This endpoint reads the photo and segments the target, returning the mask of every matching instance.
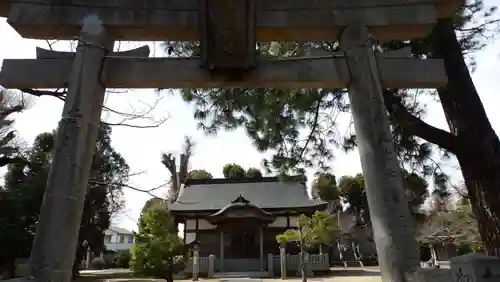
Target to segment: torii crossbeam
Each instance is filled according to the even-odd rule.
[[[460,1],[450,0],[364,0],[349,1],[342,0],[238,0],[250,9],[243,10],[233,9],[232,14],[238,21],[250,17],[255,18],[256,41],[267,41],[335,40],[341,28],[355,22],[364,22],[378,39],[405,39],[425,36],[436,22],[436,18],[447,17],[454,13],[460,5]],[[115,40],[155,40],[194,41],[200,39],[199,25],[205,8],[209,12],[213,6],[228,1],[196,0],[150,0],[146,1],[128,0],[98,0],[0,0],[0,16],[8,18],[8,22],[25,38],[48,39],[71,39],[79,34],[83,18],[90,12],[98,16],[107,27],[109,33]],[[231,17],[230,13],[223,17]]]
[[[229,80],[224,75],[212,74],[200,68],[200,58],[145,58],[144,56],[149,50],[146,46],[135,50],[127,52],[119,52],[106,57],[104,64],[105,76],[102,80],[108,88],[158,88],[162,89],[173,88],[347,88],[350,77],[345,56],[332,54],[331,57],[311,57],[277,60],[258,60],[256,68],[244,73],[241,79]],[[74,53],[51,51],[37,48],[37,59],[5,59],[0,74],[0,84],[7,88],[41,88],[46,89],[67,87]],[[447,80],[442,61],[434,59],[421,60],[409,58],[397,51],[386,53],[379,53],[379,69],[383,86],[389,88],[435,88],[444,84]]]

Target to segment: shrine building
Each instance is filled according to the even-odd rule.
[[[287,229],[296,227],[299,215],[304,214],[310,216],[316,211],[326,209],[327,203],[310,199],[305,184],[297,180],[283,182],[274,176],[255,179],[191,179],[186,181],[180,192],[178,199],[170,207],[171,212],[179,223],[183,224],[184,243],[187,245],[196,243],[199,248],[200,259],[212,255],[216,257],[214,271],[219,272],[258,271],[265,271],[267,267],[267,259],[270,254],[279,256],[279,245],[276,240],[276,235],[282,233]],[[298,253],[298,249],[289,251]]]

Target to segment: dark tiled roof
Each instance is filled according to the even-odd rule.
[[[222,209],[240,196],[240,195],[252,204],[257,206],[262,209],[288,209],[309,207],[324,206],[325,202],[311,200],[307,194],[305,185],[299,182],[281,182],[276,178],[269,177],[258,180],[241,179],[239,180],[217,179],[193,181],[188,181],[185,186],[181,189],[179,197],[177,201],[170,205],[170,211],[216,211]]]

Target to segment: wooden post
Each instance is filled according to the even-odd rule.
[[[310,254],[308,251],[304,251],[303,258],[304,259],[303,264],[304,265],[303,269],[308,277],[310,277],[314,276],[314,273],[312,272],[310,258]]]
[[[220,267],[222,271],[224,268],[224,231],[221,231],[220,234]]]
[[[209,279],[213,278],[213,277],[215,270],[215,259],[216,259],[215,255],[211,254],[210,254],[208,258],[208,269],[207,278]]]
[[[403,183],[398,164],[382,93],[382,88],[376,60],[373,50],[368,44],[369,36],[369,31],[364,25],[353,25],[345,28],[340,35],[340,43],[346,57],[351,76],[351,81],[349,87],[349,95],[357,138],[359,142],[359,152],[366,185],[366,190],[377,250],[381,274],[383,281],[400,282],[405,281],[405,272],[410,272],[419,266],[419,254],[415,237],[413,222],[405,199]]]
[[[88,185],[89,174],[99,126],[105,91],[105,86],[101,85],[100,77],[104,58],[113,46],[113,42],[108,38],[99,18],[94,15],[85,17],[80,39],[72,65],[67,97],[57,131],[54,155],[50,170],[36,234],[31,252],[29,274],[37,282],[47,282],[51,281],[64,282],[71,282],[72,270],[83,208]]]
[[[91,248],[92,247],[88,246],[86,251],[86,255],[85,268],[88,269],[90,268],[92,257]]]
[[[264,262],[265,264],[264,257],[263,238],[263,228],[261,225],[259,228],[259,233],[260,253],[261,271],[264,271]]]
[[[307,282],[307,273],[305,267],[305,253],[304,240],[302,230],[302,226],[299,218],[298,223],[298,230],[300,242],[300,262],[299,269],[301,276],[301,281],[303,282]]]
[[[199,275],[199,246],[197,245],[195,245],[193,249],[193,254],[192,258],[193,266],[192,281],[198,281]]]
[[[271,278],[275,277],[274,276],[274,258],[273,254],[270,254],[269,252],[267,261],[268,267],[268,276]]]
[[[282,243],[281,245],[280,243],[280,259],[281,277],[283,279],[285,279],[287,275],[286,260],[286,245]]]

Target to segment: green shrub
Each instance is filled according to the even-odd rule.
[[[128,250],[122,250],[115,254],[114,259],[114,264],[119,268],[130,268],[131,252]]]
[[[104,260],[98,257],[91,260],[90,265],[90,269],[97,270],[104,269],[106,268],[106,264]]]

